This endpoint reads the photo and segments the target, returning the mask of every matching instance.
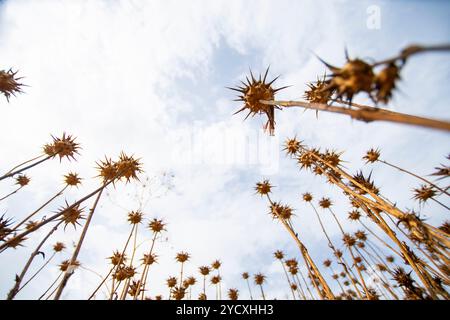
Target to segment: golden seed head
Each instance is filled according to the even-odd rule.
[[[132,156],[127,156],[125,153],[121,152],[119,156],[119,160],[116,162],[117,170],[119,176],[118,179],[122,179],[123,178],[128,182],[132,179],[134,179],[139,180],[137,176],[137,174],[143,172],[142,167],[141,169],[142,164],[140,163],[140,159],[136,159]]]
[[[68,159],[75,159],[75,154],[79,154],[78,150],[80,149],[79,144],[75,142],[75,138],[70,135],[66,135],[65,131],[60,139],[59,138],[52,136],[53,142],[49,144],[44,145],[44,153],[51,157],[59,156],[60,160],[64,157]]]
[[[356,256],[354,260],[356,264],[357,263],[361,263],[362,262],[362,258],[360,256]]]
[[[358,210],[353,210],[349,212],[348,217],[350,220],[357,221],[360,219],[361,215]]]
[[[264,76],[261,80],[261,74],[258,80],[255,79],[251,71],[250,70],[251,82],[246,76],[247,83],[241,82],[243,86],[238,86],[235,88],[228,88],[230,89],[239,92],[240,95],[236,101],[241,101],[245,104],[241,109],[234,113],[236,114],[247,109],[248,111],[246,118],[251,115],[264,114],[267,116],[268,120],[264,128],[266,130],[272,135],[274,134],[275,124],[275,118],[274,114],[276,108],[279,109],[278,106],[269,105],[261,103],[260,100],[273,101],[275,98],[275,93],[287,87],[275,89],[271,86],[278,77],[277,77],[268,83],[265,82],[269,69],[268,67]]]
[[[322,159],[329,163],[331,165],[335,167],[338,167],[341,162],[340,156],[341,156],[343,152],[337,152],[333,150],[326,150],[324,154],[322,155]]]
[[[36,229],[37,225],[38,227],[39,222],[35,221],[29,221],[26,225],[25,227],[27,231],[31,231],[35,229]]]
[[[164,220],[159,220],[155,218],[152,220],[151,220],[148,226],[151,231],[155,233],[159,233],[165,230],[165,226],[166,224],[162,221]]]
[[[13,238],[6,239],[7,245],[9,247],[15,249],[18,247],[22,247],[23,246],[22,242],[23,242],[29,238],[17,236],[15,237],[11,237]]]
[[[313,165],[315,163],[315,159],[313,157],[310,152],[303,152],[297,157],[297,161],[300,166],[301,169],[310,169]]]
[[[196,281],[196,278],[192,276],[188,277],[186,280],[188,285],[191,286],[195,285]]]
[[[315,82],[309,83],[308,86],[309,89],[305,91],[304,97],[308,102],[315,103],[328,104],[328,103],[332,96],[333,92],[333,90],[328,90],[328,89],[330,82],[326,80],[325,81],[326,75],[321,79],[320,78]]]
[[[177,282],[177,278],[175,277],[169,277],[166,281],[167,286],[170,288],[172,288],[176,286]]]
[[[157,261],[158,255],[154,253],[150,253],[152,254],[144,254],[144,257],[140,260],[142,260],[144,265],[151,265],[158,262]]]
[[[326,259],[323,263],[324,266],[326,267],[330,267],[332,262],[330,261],[332,260]]]
[[[448,234],[449,236],[450,234],[450,221],[446,220],[448,221],[443,222],[441,226],[438,228],[442,231]]]
[[[263,182],[259,182],[257,183],[255,188],[256,192],[262,196],[262,195],[266,195],[270,193],[271,191],[272,186],[271,185],[269,182],[269,180],[264,180]]]
[[[172,290],[172,295],[175,300],[182,300],[185,296],[185,288],[181,287],[177,287],[173,289]]]
[[[289,259],[285,261],[286,266],[291,267],[298,267],[298,263],[296,259],[292,258],[294,259]]]
[[[341,258],[343,254],[342,251],[339,250],[335,250],[334,254],[336,258]]]
[[[285,141],[285,145],[284,149],[288,155],[294,155],[300,150],[301,146],[302,146],[300,141],[299,141],[295,138],[291,138],[293,139],[288,139]]]
[[[351,247],[355,245],[356,243],[356,239],[352,236],[349,234],[344,234],[343,239],[344,244],[348,247]]]
[[[214,275],[211,279],[211,283],[215,285],[221,282],[221,277],[217,275],[215,277]]]
[[[273,202],[270,206],[270,213],[274,219],[288,220],[292,217],[293,213],[291,212],[294,210],[287,205],[281,205],[281,204],[277,202]]]
[[[366,178],[362,172],[363,171],[358,171],[356,175],[353,176],[353,179],[358,183],[368,190],[376,195],[380,194],[379,193],[379,189],[374,185],[374,181],[372,180],[371,179],[371,172]],[[355,190],[355,191],[364,196],[367,192],[352,182],[350,182],[351,188],[352,186]]]
[[[365,231],[359,230],[356,233],[355,231],[355,236],[358,240],[362,241],[366,241],[367,239],[367,233],[366,235]]]
[[[69,186],[77,186],[82,183],[81,182],[82,179],[77,175],[79,174],[73,173],[68,173],[68,174],[64,176],[64,182]]]
[[[105,155],[105,160],[100,160],[100,162],[97,162],[97,170],[99,171],[99,175],[98,176],[102,178],[104,182],[117,179],[118,177],[117,165],[109,158],[108,159]]]
[[[13,72],[11,68],[7,71],[3,70],[0,70],[0,91],[6,98],[8,102],[11,95],[15,96],[16,93],[23,93],[22,88],[23,84],[18,82],[18,81],[23,78],[17,77],[16,78],[17,71]]]
[[[431,186],[423,185],[420,186],[422,187],[413,189],[414,193],[414,197],[412,197],[416,200],[419,200],[420,203],[424,203],[429,199],[435,197],[437,194],[436,190]]]
[[[330,208],[332,204],[332,201],[328,198],[323,197],[319,202],[319,206],[325,209]]]
[[[113,278],[117,281],[121,282],[121,281],[135,277],[136,271],[134,267],[130,266],[119,265],[116,269],[114,275],[113,273]]]
[[[65,247],[64,243],[60,242],[58,242],[53,246],[53,250],[56,252],[60,252],[65,249]]]
[[[280,250],[278,250],[274,252],[274,255],[276,259],[280,260],[284,259],[284,253]]]
[[[366,154],[363,158],[363,160],[366,160],[366,163],[373,163],[377,161],[379,159],[380,155],[380,150],[378,149],[371,148]]]
[[[21,187],[23,187],[29,184],[30,180],[31,179],[27,176],[23,174],[19,175],[16,179],[16,184],[20,186]]]
[[[207,300],[207,297],[204,293],[200,293],[198,299],[199,300]]]
[[[128,212],[128,219],[127,219],[130,224],[135,225],[141,223],[143,215],[144,214],[140,211],[139,210],[135,211],[131,211],[129,214]]]
[[[209,274],[211,270],[209,266],[202,266],[198,268],[200,269],[199,270],[202,275],[205,276],[209,275]]]
[[[239,291],[236,289],[230,288],[228,291],[228,296],[230,300],[238,300],[239,295]]]
[[[142,292],[142,288],[143,286],[138,279],[138,281],[133,280],[129,286],[128,294],[133,297],[138,296]]]
[[[115,266],[120,265],[125,263],[127,259],[125,253],[122,254],[122,253],[116,250],[116,251],[112,253],[114,254],[107,259],[109,259],[111,260],[111,264]]]
[[[261,285],[265,282],[266,276],[261,273],[257,273],[259,274],[255,274],[254,278],[255,284],[260,285]]]
[[[220,268],[222,263],[221,262],[220,260],[216,260],[212,262],[211,267],[214,269],[218,269]]]
[[[249,278],[249,274],[247,272],[243,272],[245,273],[242,273],[242,277],[245,281],[246,280]]]
[[[359,242],[355,245],[357,245],[357,247],[362,249],[365,248],[365,243],[363,242]]]
[[[76,259],[72,265],[70,262],[70,260],[64,260],[59,266],[60,271],[64,272],[67,271],[71,266],[74,269],[80,266],[80,264]]]
[[[178,262],[183,263],[189,260],[190,256],[188,253],[184,252],[180,252],[179,254],[178,252],[175,258]]]
[[[386,256],[386,260],[390,263],[393,263],[395,260],[396,259],[392,256]]]
[[[380,263],[376,265],[378,270],[382,272],[386,272],[388,270],[386,266],[383,264]]]
[[[76,230],[76,225],[80,225],[79,220],[80,220],[84,219],[83,212],[84,208],[80,208],[80,203],[75,206],[69,206],[66,200],[66,207],[61,207],[59,211],[59,212],[63,212],[63,213],[60,219],[65,222],[64,223],[66,228],[68,224],[72,224]]]
[[[394,63],[390,63],[377,74],[376,74],[374,79],[376,94],[376,101],[386,104],[388,103],[396,86],[396,82],[400,77],[399,73],[400,71],[398,66]]]
[[[313,198],[314,197],[310,194],[312,193],[307,192],[302,195],[303,200],[307,202],[311,202]]]

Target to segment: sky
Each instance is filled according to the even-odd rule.
[[[449,135],[443,132],[388,123],[363,123],[339,115],[320,113],[317,120],[314,112],[295,109],[277,111],[275,136],[269,136],[261,130],[265,120],[258,116],[243,121],[244,114],[231,115],[240,108],[232,92],[224,87],[236,85],[251,70],[260,74],[270,65],[269,79],[281,75],[275,86],[291,85],[278,94],[277,99],[290,100],[301,99],[308,83],[327,71],[314,54],[335,65],[345,63],[344,48],[354,57],[378,60],[393,56],[409,44],[444,44],[450,37],[450,3],[445,1],[287,1],[199,1],[3,0],[0,4],[0,68],[18,70],[26,86],[23,94],[9,100],[0,99],[0,172],[5,172],[18,163],[39,154],[43,145],[64,132],[75,135],[82,148],[77,161],[51,160],[30,171],[31,183],[17,194],[0,203],[0,213],[20,218],[32,211],[62,188],[62,175],[74,170],[84,178],[82,187],[70,190],[46,209],[46,214],[99,186],[95,163],[105,156],[116,157],[122,150],[141,158],[145,171],[139,183],[109,188],[94,216],[79,259],[85,268],[77,271],[64,292],[63,299],[86,299],[108,271],[107,256],[124,245],[130,229],[126,221],[127,212],[140,208],[134,195],[141,192],[147,176],[154,180],[143,191],[152,193],[143,209],[147,219],[161,218],[168,222],[167,231],[155,246],[160,262],[151,270],[148,296],[168,294],[163,282],[167,277],[178,274],[179,266],[174,259],[176,252],[187,251],[192,257],[186,272],[200,279],[197,268],[219,258],[222,262],[223,289],[238,288],[243,299],[249,295],[240,275],[244,272],[267,274],[266,294],[270,298],[286,298],[289,293],[281,267],[272,255],[278,248],[291,257],[298,257],[298,251],[287,233],[268,214],[268,201],[254,194],[255,183],[268,178],[275,187],[272,198],[290,204],[295,210],[294,224],[317,264],[331,256],[313,212],[299,198],[307,190],[317,198],[328,195],[336,203],[335,210],[347,230],[356,230],[357,226],[347,221],[348,204],[339,191],[311,173],[299,171],[296,163],[282,152],[284,139],[296,136],[308,145],[345,151],[343,157],[347,171],[354,173],[359,169],[372,174],[382,193],[402,208],[416,210],[432,224],[439,225],[448,214],[433,202],[421,206],[412,200],[412,189],[421,185],[417,180],[380,164],[365,165],[361,158],[370,147],[380,147],[384,159],[422,175],[430,174],[445,158],[449,151]],[[448,120],[450,61],[447,53],[431,53],[412,57],[402,71],[402,81],[387,109]],[[51,263],[48,269],[18,295],[18,299],[35,299],[58,275],[58,263],[71,255],[70,243],[78,238],[80,229],[69,228],[57,232],[45,249],[50,254],[53,242],[64,240],[70,247]],[[13,284],[13,279],[35,246],[48,230],[42,230],[20,250],[7,250],[0,258],[0,295],[5,296]],[[336,243],[341,240],[338,228],[324,211],[325,226]],[[0,194],[6,194],[15,187],[12,180],[0,182]],[[139,238],[143,248],[149,245],[150,232],[143,227]],[[37,271],[41,262],[38,258],[31,268]],[[208,286],[209,295],[214,296],[214,287]],[[367,99],[361,97],[355,101],[366,103]]]

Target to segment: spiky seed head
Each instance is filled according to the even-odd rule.
[[[110,159],[112,158],[107,158],[105,155],[105,160],[100,160],[97,164],[97,169],[99,173],[98,177],[101,177],[105,183],[106,182],[112,180],[114,180],[118,178],[118,174],[117,165]]]
[[[361,263],[362,262],[362,258],[360,256],[356,256],[354,260],[356,264],[357,263]]]
[[[238,86],[235,88],[228,88],[230,89],[239,92],[239,96],[237,101],[243,101],[244,106],[235,113],[235,114],[245,110],[249,110],[246,118],[251,115],[253,116],[257,114],[265,114],[268,119],[264,127],[264,129],[268,131],[270,135],[274,135],[275,125],[275,109],[281,109],[277,106],[264,104],[260,102],[261,100],[272,101],[275,99],[275,93],[287,87],[284,87],[275,89],[271,86],[277,78],[268,83],[265,82],[269,68],[268,68],[263,78],[259,77],[259,80],[256,80],[251,72],[251,81],[247,78],[247,83],[242,82],[243,86]]]
[[[18,82],[18,81],[23,78],[16,77],[17,71],[13,72],[11,68],[10,70],[6,71],[4,70],[0,70],[0,91],[6,98],[8,102],[11,95],[15,96],[16,93],[23,93],[22,88],[23,84]]]
[[[131,284],[129,286],[128,294],[133,297],[138,296],[139,296],[142,291],[142,289],[143,285],[141,284],[139,280],[132,280]]]
[[[7,247],[15,249],[18,247],[23,247],[23,245],[22,243],[28,239],[28,238],[21,236],[16,236],[5,240],[7,243]]]
[[[364,230],[359,230],[357,231],[356,231],[354,235],[355,235],[356,239],[360,240],[361,241],[366,241],[367,239],[367,235]]]
[[[322,159],[327,162],[334,167],[338,167],[342,161],[341,160],[340,158],[343,153],[344,152],[339,152],[332,150],[326,150],[324,154],[322,155]]]
[[[255,274],[254,278],[255,284],[260,285],[261,285],[265,282],[266,276],[261,273],[257,273],[259,274]]]
[[[218,269],[220,268],[222,263],[221,262],[221,261],[217,259],[218,260],[213,261],[211,265],[212,268],[217,270]]]
[[[358,248],[363,249],[365,248],[365,243],[363,242],[357,242],[357,244],[356,244]]]
[[[379,193],[379,189],[375,186],[374,182],[371,178],[372,173],[370,173],[366,178],[364,175],[362,171],[358,171],[356,175],[353,176],[353,179],[363,187],[372,193],[376,195],[380,194]],[[351,187],[357,192],[361,195],[363,195],[367,194],[366,190],[363,189],[358,186],[354,183],[350,182]]]
[[[65,272],[70,268],[70,267],[74,269],[80,266],[81,264],[80,265],[79,261],[75,260],[74,263],[71,264],[70,262],[72,262],[69,260],[64,260],[59,266],[60,271]]]
[[[271,191],[272,186],[269,181],[270,180],[264,180],[263,182],[259,182],[257,183],[255,188],[256,192],[262,196],[265,195],[269,194]]]
[[[165,226],[166,224],[161,220],[154,218],[154,219],[150,221],[148,227],[151,231],[155,233],[159,233],[165,230]]]
[[[245,281],[246,280],[249,278],[249,274],[247,272],[243,272],[245,273],[242,273],[242,277]]]
[[[332,202],[329,198],[323,197],[319,202],[319,206],[325,209],[330,208],[332,206]]]
[[[311,202],[313,198],[312,194],[308,192],[307,192],[303,194],[302,197],[305,202]]]
[[[69,205],[66,200],[66,206],[60,208],[59,212],[60,214],[62,211],[62,215],[60,219],[64,222],[65,226],[64,228],[66,228],[68,224],[72,224],[75,229],[77,225],[81,225],[78,220],[84,220],[83,212],[84,208],[80,208],[80,204],[74,205],[76,206],[70,205]]]
[[[176,288],[172,289],[172,297],[176,300],[182,300],[185,296],[186,291],[185,288],[181,287],[174,287]]]
[[[127,183],[132,179],[139,180],[137,175],[143,172],[142,168],[142,164],[140,163],[140,159],[136,159],[132,156],[127,156],[124,152],[120,152],[119,159],[116,163],[118,175],[118,179],[122,179],[123,178],[125,179]]]
[[[435,167],[435,170],[437,170],[433,173],[431,175],[440,177],[437,179],[439,180],[450,177],[450,167],[441,164],[441,167]]]
[[[209,274],[211,270],[209,266],[202,266],[198,268],[200,269],[199,270],[202,275],[205,276],[209,275]]]
[[[304,92],[304,97],[308,102],[313,103],[328,104],[328,103],[332,97],[334,90],[330,90],[328,89],[330,82],[329,80],[326,80],[326,75],[322,78],[318,78],[316,82],[312,82],[307,85],[309,89]]]
[[[327,259],[323,262],[323,265],[326,267],[330,267],[332,263],[331,260]]]
[[[117,250],[114,253],[113,251],[113,255],[108,258],[113,266],[115,266],[120,265],[125,263],[127,259],[126,256],[126,255],[124,252],[123,254]]]
[[[298,141],[295,137],[291,139],[287,139],[285,142],[285,146],[283,150],[285,150],[287,154],[292,156],[297,154],[301,147],[302,146],[300,141]]]
[[[16,180],[16,184],[20,186],[21,187],[23,187],[29,184],[30,180],[30,178],[24,174],[20,174],[22,175],[17,176]]]
[[[181,253],[177,253],[175,258],[178,262],[183,263],[189,260],[190,256],[187,252],[179,252]]]
[[[196,278],[192,276],[188,277],[186,280],[188,285],[191,286],[195,285],[196,283]]]
[[[382,103],[387,104],[392,96],[394,90],[396,86],[396,82],[400,77],[400,71],[398,66],[394,63],[390,63],[377,74],[375,76],[374,80],[376,95],[376,101]]]
[[[239,295],[239,291],[236,289],[230,288],[228,291],[228,296],[230,300],[238,300]]]
[[[73,173],[71,172],[65,175],[64,176],[64,182],[69,186],[73,186],[77,187],[81,182],[82,179],[79,177],[77,173]]]
[[[359,211],[357,210],[354,210],[350,211],[348,215],[348,219],[354,221],[358,221],[360,219],[361,215]]]
[[[26,224],[25,229],[28,231],[32,231],[36,229],[39,224],[39,222],[35,221],[30,221]]]
[[[286,266],[291,267],[298,267],[298,261],[294,258],[290,259],[285,260],[285,262]]]
[[[75,159],[75,155],[80,153],[78,151],[80,148],[79,143],[75,142],[76,138],[71,135],[68,135],[64,132],[61,138],[55,137],[52,135],[53,140],[51,144],[46,144],[43,149],[45,154],[51,157],[59,156],[60,162],[65,156],[68,160]]]
[[[344,233],[343,240],[344,243],[347,247],[351,247],[355,245],[356,243],[356,239],[352,236],[351,235],[346,233],[345,235]]]
[[[277,202],[273,202],[270,206],[270,213],[274,219],[288,220],[292,217],[293,213],[291,212],[294,210],[287,205],[281,205],[281,204]]]
[[[130,279],[134,277],[136,273],[136,269],[131,266],[129,266],[119,265],[115,270],[113,277],[115,280],[120,282],[126,280],[126,279]]]
[[[151,265],[158,262],[157,261],[158,255],[154,253],[149,253],[151,254],[144,254],[144,257],[140,260],[144,261],[142,263],[145,265]]]
[[[390,263],[393,263],[395,260],[396,259],[392,256],[386,256],[386,260]]]
[[[203,301],[203,300],[207,300],[207,298],[206,294],[202,293],[200,293],[198,299],[198,300]]]
[[[9,228],[12,224],[12,219],[10,218],[6,218],[4,214],[0,217],[0,239],[2,239],[4,238],[12,231],[11,228]]]
[[[380,155],[380,150],[378,149],[371,148],[362,159],[366,161],[366,163],[373,163],[377,161],[379,159]]]
[[[128,217],[127,219],[130,224],[135,225],[139,224],[142,222],[143,214],[140,210],[136,210],[138,211],[130,211],[132,212],[128,213]]]
[[[65,249],[65,247],[64,243],[60,242],[56,242],[56,243],[53,247],[54,252],[60,252]]]
[[[335,250],[334,254],[336,258],[341,258],[343,255],[342,251],[338,250]]]
[[[167,286],[170,288],[172,288],[176,286],[177,282],[177,278],[175,277],[169,277],[166,281]]]
[[[280,250],[278,250],[274,252],[274,255],[276,259],[280,260],[284,259],[284,253]]]
[[[217,275],[215,277],[214,275],[211,279],[211,283],[215,285],[221,282],[221,277]]]
[[[388,270],[386,266],[384,264],[380,263],[379,262],[376,266],[379,271],[382,272],[386,272]]]
[[[420,203],[424,203],[431,198],[435,197],[437,194],[436,190],[431,186],[423,185],[421,185],[420,188],[417,188],[413,189],[414,193],[413,199],[414,198],[415,200],[419,200]]]
[[[307,152],[303,152],[305,153],[301,153],[297,158],[297,161],[300,167],[300,169],[309,169],[315,164],[315,160],[311,154],[312,153]]]
[[[443,223],[443,224],[438,228],[442,231],[449,235],[450,235],[450,221],[448,220],[444,222]]]

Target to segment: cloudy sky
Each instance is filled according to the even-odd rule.
[[[300,194],[308,190],[316,197],[329,196],[336,202],[335,210],[344,223],[349,206],[338,190],[325,184],[323,179],[298,170],[293,160],[286,158],[281,150],[284,139],[295,135],[309,145],[345,151],[346,168],[353,173],[361,167],[366,174],[371,170],[382,193],[402,207],[418,211],[433,224],[439,224],[448,216],[440,207],[432,203],[421,206],[411,200],[411,189],[419,185],[418,181],[381,165],[365,165],[361,158],[370,147],[381,147],[383,158],[422,175],[431,173],[449,152],[449,135],[442,132],[387,123],[360,123],[338,115],[320,113],[318,120],[313,113],[294,109],[277,112],[276,136],[270,137],[261,131],[264,119],[257,117],[243,121],[244,114],[232,115],[240,107],[227,87],[238,84],[250,67],[257,74],[270,65],[270,78],[280,75],[277,86],[292,85],[276,97],[282,99],[300,99],[308,83],[326,71],[313,52],[335,65],[343,64],[345,45],[351,56],[377,60],[393,56],[410,43],[437,44],[450,40],[450,3],[446,1],[262,1],[207,1],[5,0],[0,2],[0,69],[14,68],[24,77],[25,93],[10,100],[0,99],[0,172],[7,171],[16,164],[39,154],[42,145],[52,140],[50,135],[73,134],[83,148],[76,162],[53,160],[30,171],[31,184],[12,197],[0,203],[0,213],[20,219],[44,202],[62,188],[62,175],[74,170],[84,178],[82,187],[68,192],[47,208],[46,215],[55,210],[67,199],[69,203],[97,186],[95,162],[105,156],[115,157],[122,151],[141,157],[147,176],[157,178],[150,186],[151,198],[143,209],[147,218],[163,218],[168,224],[167,231],[157,244],[156,251],[160,257],[159,264],[151,269],[149,295],[162,294],[167,297],[164,279],[180,271],[173,258],[178,251],[186,251],[193,255],[186,272],[199,277],[196,267],[222,259],[223,288],[237,287],[245,299],[249,294],[239,275],[244,271],[268,275],[266,293],[271,298],[286,298],[288,293],[281,267],[271,256],[277,248],[298,259],[297,249],[281,226],[270,218],[265,200],[254,194],[254,183],[267,178],[276,186],[273,197],[295,207],[295,225],[317,264],[331,256],[312,211],[300,201]],[[71,280],[62,298],[87,298],[101,279],[96,273],[104,276],[108,269],[106,257],[124,245],[130,229],[126,221],[127,212],[140,207],[134,196],[143,186],[131,185],[108,189],[110,195],[102,198],[80,256],[83,267]],[[448,119],[448,82],[450,78],[450,60],[448,54],[433,53],[412,57],[402,72],[402,81],[389,108],[401,112]],[[5,296],[33,247],[46,234],[43,229],[20,250],[9,250],[0,256],[0,295]],[[63,239],[70,247],[52,262],[47,271],[20,293],[19,298],[37,298],[58,274],[57,264],[71,254],[70,242],[76,240],[80,230],[68,227],[65,233],[60,229],[46,248],[50,254],[52,243]],[[339,231],[327,214],[323,213],[326,227],[337,243],[340,238]],[[0,196],[13,189],[13,181],[1,181]],[[150,232],[143,229],[140,238],[143,248],[149,245]],[[345,222],[347,230],[355,230],[356,226]],[[39,257],[31,270],[36,270],[41,262]],[[211,297],[215,289],[209,287]]]

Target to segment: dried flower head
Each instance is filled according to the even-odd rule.
[[[361,241],[363,241],[367,240],[367,235],[364,230],[359,230],[354,234],[357,239]]]
[[[129,214],[128,212],[128,218],[127,220],[131,223],[129,224],[136,225],[142,222],[143,213],[139,210],[135,211],[131,211]]]
[[[125,253],[120,253],[120,252],[116,250],[116,251],[112,253],[114,254],[107,259],[109,259],[111,260],[111,264],[114,266],[120,265],[125,263],[127,259]]]
[[[13,72],[11,68],[7,71],[3,70],[0,70],[0,91],[6,98],[8,102],[11,95],[15,96],[16,93],[21,93],[23,92],[21,87],[24,86],[23,84],[18,82],[18,81],[23,78],[19,77],[15,77],[18,71]]]
[[[60,252],[65,249],[65,247],[64,243],[60,242],[58,242],[53,246],[53,250],[56,252]]]
[[[323,263],[324,266],[326,267],[330,267],[332,263],[332,261],[328,259],[326,259]]]
[[[301,142],[299,141],[295,138],[295,137],[291,139],[287,139],[285,142],[285,146],[283,150],[285,150],[288,156],[289,155],[295,155],[300,150],[301,146]]]
[[[431,175],[440,177],[438,179],[438,180],[445,179],[443,178],[448,178],[450,175],[450,167],[441,164],[441,167],[435,167],[435,170],[437,170],[433,173]]]
[[[202,275],[205,276],[209,275],[209,274],[211,270],[209,266],[202,266],[198,268],[200,269],[199,270]]]
[[[285,260],[285,263],[287,267],[291,268],[292,267],[296,267],[294,268],[298,267],[298,261],[294,258],[290,259]]]
[[[190,256],[188,253],[184,252],[180,252],[179,254],[178,252],[175,258],[178,262],[183,263],[189,260]]]
[[[186,281],[189,286],[191,286],[195,285],[196,281],[196,278],[192,276],[191,276],[187,278]]]
[[[280,260],[284,259],[284,253],[280,250],[278,250],[274,252],[274,255],[276,259]]]
[[[79,174],[73,173],[68,173],[68,174],[64,176],[64,182],[69,186],[75,186],[75,187],[81,184],[81,178],[77,175]]]
[[[0,240],[1,240],[9,234],[12,230],[9,228],[12,224],[12,219],[10,218],[6,218],[4,214],[0,217]]]
[[[269,180],[264,180],[263,182],[259,182],[257,183],[255,188],[256,192],[262,196],[265,195],[269,194],[271,191],[272,186],[271,185],[269,182]]]
[[[176,300],[182,300],[185,296],[185,292],[186,294],[185,288],[181,287],[174,287],[176,288],[172,289],[172,297]]]
[[[386,260],[390,263],[393,263],[395,260],[396,259],[392,256],[386,256]]]
[[[353,176],[353,179],[362,186],[366,189],[373,193],[377,195],[379,194],[379,190],[374,184],[373,180],[371,180],[372,171],[366,178],[362,172],[363,171],[358,171],[356,175]],[[359,187],[355,184],[352,182],[350,182],[351,188],[352,186],[355,190],[355,191],[364,196],[367,192],[363,189]]]
[[[70,135],[66,135],[65,131],[60,139],[52,135],[53,142],[49,144],[46,144],[43,149],[44,149],[44,153],[53,158],[58,155],[61,161],[63,157],[65,157],[70,160],[71,159],[75,159],[75,154],[79,154],[78,150],[80,149],[79,144],[75,142],[75,138]]]
[[[318,78],[316,82],[309,83],[307,85],[309,89],[305,91],[304,98],[309,102],[313,103],[328,104],[333,94],[333,90],[328,89],[330,82],[329,80],[326,80],[326,75],[324,75],[323,78]]]
[[[30,180],[31,179],[27,176],[23,174],[21,175],[19,175],[16,179],[16,184],[20,186],[21,187],[23,187],[29,184]]]
[[[143,283],[142,285],[138,279],[138,281],[134,280],[133,279],[129,287],[128,294],[133,297],[138,296],[142,291]]]
[[[275,125],[275,109],[281,109],[277,106],[269,105],[261,103],[260,100],[271,101],[275,100],[275,93],[287,87],[283,87],[275,89],[271,85],[279,78],[277,77],[266,84],[266,80],[269,69],[268,67],[262,79],[261,78],[261,74],[257,81],[250,70],[251,82],[246,76],[247,83],[241,82],[243,86],[238,86],[235,88],[227,88],[239,92],[240,95],[236,101],[242,101],[245,105],[234,114],[238,113],[247,109],[249,111],[245,119],[250,115],[263,114],[267,116],[268,120],[264,128],[264,129],[268,131],[270,135],[274,135]]]
[[[7,247],[15,249],[18,247],[23,247],[23,246],[22,242],[26,241],[28,238],[21,236],[16,236],[5,240],[7,243]]]
[[[202,293],[200,293],[198,299],[199,300],[203,301],[201,300],[207,300],[207,298],[206,294]]]
[[[270,213],[274,219],[289,220],[292,216],[293,215],[292,210],[288,205],[281,205],[281,204],[277,202],[273,202],[270,206]]]
[[[221,262],[221,261],[217,259],[218,260],[213,261],[211,265],[212,268],[217,270],[218,269],[220,268],[222,263]]]
[[[177,278],[175,277],[169,277],[166,281],[167,286],[170,288],[172,288],[176,286],[177,282]]]
[[[261,285],[265,282],[266,276],[261,273],[257,273],[259,274],[255,274],[254,278],[255,284],[260,285]]]
[[[349,212],[348,216],[349,220],[357,221],[359,220],[361,216],[360,212],[356,210],[353,210]]]
[[[415,200],[419,200],[420,203],[424,203],[429,199],[435,197],[437,194],[436,190],[431,186],[423,185],[420,186],[422,187],[413,189],[414,193],[413,199],[414,198]]]
[[[76,225],[81,225],[78,221],[84,219],[83,212],[84,208],[80,208],[80,204],[74,205],[76,206],[70,205],[69,205],[66,200],[66,207],[61,207],[59,211],[60,213],[63,212],[63,213],[60,219],[65,222],[64,223],[65,225],[64,229],[66,228],[68,224],[72,224],[76,230]]]
[[[380,150],[378,149],[371,148],[366,154],[363,158],[363,160],[366,160],[366,163],[373,163],[377,161],[379,159],[380,155]]]
[[[343,153],[344,152],[338,152],[334,150],[325,150],[325,152],[322,156],[322,159],[327,162],[334,167],[338,167],[342,161],[341,160],[340,158]]]
[[[344,244],[348,247],[351,247],[355,245],[356,243],[356,239],[352,236],[349,234],[344,234],[343,239]]]
[[[215,276],[213,276],[210,281],[211,281],[211,283],[215,285],[219,283],[220,283],[221,279],[221,277],[217,275]]]
[[[335,250],[334,253],[335,257],[337,258],[341,258],[343,256],[343,252],[339,250]]]
[[[450,235],[450,221],[446,220],[448,221],[446,221],[438,228],[442,231],[449,235]]]
[[[142,164],[140,163],[140,159],[136,159],[132,156],[127,156],[124,152],[120,152],[119,159],[116,163],[118,175],[118,180],[123,178],[127,181],[125,182],[130,182],[131,179],[139,180],[137,176],[137,174],[143,172],[142,167],[141,169]]]
[[[143,264],[146,265],[151,265],[158,262],[157,261],[158,255],[154,253],[149,253],[151,254],[144,254],[144,257],[141,259]]]
[[[72,261],[68,260],[64,260],[59,266],[60,271],[65,272],[69,269],[70,266],[72,270],[80,266],[81,264],[80,265],[79,261],[75,260],[73,264],[69,263]]]
[[[303,194],[302,197],[305,202],[311,202],[313,198],[313,196],[311,195],[312,194],[307,192]]]
[[[386,104],[388,103],[396,86],[396,82],[400,77],[399,73],[400,71],[398,66],[394,63],[390,63],[377,74],[375,76],[374,80],[376,95],[376,101]]]
[[[114,180],[118,178],[118,173],[117,166],[109,157],[108,159],[105,155],[105,160],[100,160],[100,162],[97,162],[97,169],[99,173],[98,177],[101,177],[105,183],[106,182],[112,180]]]
[[[118,282],[128,279],[133,278],[136,273],[136,269],[131,266],[129,266],[119,265],[115,270],[113,277],[116,281],[120,281]]]
[[[148,226],[151,231],[155,233],[159,233],[165,230],[165,226],[166,224],[162,221],[164,220],[159,220],[155,218],[152,220],[151,220]]]
[[[246,280],[249,278],[249,274],[247,272],[243,272],[245,273],[242,273],[242,277],[245,281]]]
[[[228,296],[230,300],[238,300],[239,295],[239,291],[236,289],[230,288],[228,291]]]
[[[30,221],[26,223],[25,229],[28,231],[32,231],[36,229],[39,224],[39,222],[35,221]]]
[[[328,198],[323,197],[319,202],[319,206],[325,209],[330,208],[332,204],[332,201]]]

